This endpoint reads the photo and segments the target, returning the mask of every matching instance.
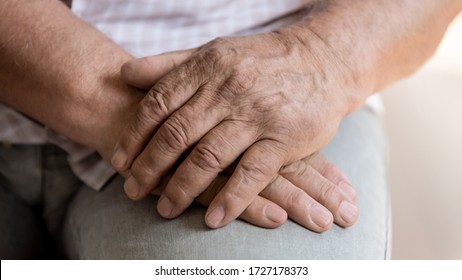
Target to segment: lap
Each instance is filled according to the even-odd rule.
[[[290,221],[276,229],[263,229],[241,221],[236,221],[223,228],[211,230],[206,227],[204,221],[205,207],[194,205],[178,218],[173,220],[165,220],[156,213],[157,198],[152,196],[138,202],[130,201],[123,192],[123,178],[115,177],[99,194],[86,187],[81,188],[68,209],[67,217],[64,225],[63,238],[67,253],[71,258],[138,259],[384,259],[387,253],[388,239],[388,195],[386,185],[386,146],[380,117],[364,108],[342,120],[338,133],[333,140],[323,151],[329,159],[340,167],[350,179],[356,188],[360,213],[359,219],[353,227],[345,229],[335,226],[327,232],[319,234],[310,231]]]
[[[57,257],[52,239],[59,230],[63,215],[66,209],[66,203],[72,195],[79,181],[73,175],[67,164],[66,155],[62,150],[50,145],[8,145],[0,143],[0,223],[2,227],[0,234],[0,257],[8,259],[53,258]]]
[[[0,259],[37,259],[45,256],[45,249],[43,245],[45,238],[42,225],[39,219],[26,203],[6,186],[7,184],[2,183],[2,177],[0,173],[0,224],[2,228],[0,231]]]

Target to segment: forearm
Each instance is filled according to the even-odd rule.
[[[0,8],[0,101],[33,118],[76,141],[96,148],[102,140],[99,136],[112,118],[120,118],[122,112],[131,106],[135,106],[140,97],[138,93],[121,82],[119,76],[121,65],[132,57],[97,30],[78,19],[61,2],[54,0],[37,0],[33,1],[13,0],[1,0]]]
[[[367,96],[414,72],[418,68],[432,55],[442,38],[449,24],[462,8],[462,0],[454,0],[439,1],[431,0],[374,0],[342,1],[330,0],[318,2],[306,18],[294,25],[284,30],[296,36],[298,40],[307,45],[314,44],[309,40],[318,40],[324,49],[328,49],[332,60],[351,71],[348,77],[362,89],[355,98],[350,98],[350,112],[362,104]]]

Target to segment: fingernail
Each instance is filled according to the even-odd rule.
[[[349,202],[345,200],[340,204],[339,211],[340,215],[343,220],[347,223],[349,224],[353,224],[356,220],[358,216],[358,209],[356,206]]]
[[[125,192],[129,198],[134,199],[138,198],[140,190],[140,186],[139,185],[134,177],[131,177],[127,179],[124,185],[124,188]]]
[[[162,217],[169,218],[173,210],[174,206],[172,202],[164,195],[162,195],[158,202],[157,209],[159,213]]]
[[[225,213],[223,207],[219,206],[218,206],[210,212],[211,213],[207,216],[207,220],[209,224],[215,227],[218,227],[225,216]]]
[[[111,163],[114,168],[118,170],[122,170],[125,166],[127,159],[127,155],[123,148],[118,147],[115,152],[111,160]]]
[[[333,217],[331,213],[327,210],[316,205],[312,207],[311,212],[310,214],[312,219],[315,224],[322,228],[324,228],[329,225],[332,221]]]
[[[264,212],[266,217],[272,221],[279,224],[280,223],[284,222],[286,218],[286,212],[277,207],[276,207],[272,205],[267,205],[265,208]]]
[[[349,184],[343,181],[339,183],[338,186],[350,199],[351,201],[355,201],[356,199],[356,190]]]

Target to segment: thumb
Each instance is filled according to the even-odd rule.
[[[188,49],[179,51],[167,52],[162,54],[135,59],[129,61],[122,65],[121,72],[122,79],[127,83],[138,88],[147,90],[151,88],[159,79],[179,65],[183,63],[189,59],[196,49]]]

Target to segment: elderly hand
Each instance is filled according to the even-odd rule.
[[[182,154],[192,149],[188,156],[179,166],[166,187],[159,201],[158,208],[161,215],[168,218],[176,217],[198,197],[220,172],[224,170],[242,155],[230,179],[210,204],[206,217],[207,224],[211,227],[220,227],[237,218],[266,186],[275,181],[281,168],[310,155],[326,144],[334,134],[340,120],[349,110],[350,91],[357,90],[350,72],[323,45],[315,35],[310,46],[300,44],[296,37],[279,32],[249,37],[219,38],[198,49],[177,53],[186,60],[175,63],[181,64],[157,82],[140,104],[137,113],[118,143],[112,162],[119,171],[130,169],[131,175],[125,183],[125,190],[132,199],[139,199],[151,192]],[[131,62],[126,68],[136,68],[138,63],[147,63],[148,59]]]
[[[345,176],[335,165],[331,163],[320,153],[316,153],[310,156],[282,169],[279,176],[257,196],[238,218],[262,227],[274,228],[283,224],[288,216],[297,223],[315,232],[322,232],[331,228],[333,221],[340,226],[345,227],[351,226],[356,222],[358,215],[358,210],[355,205],[356,197],[355,191]],[[203,193],[194,200],[207,207],[223,187],[229,179],[231,169],[218,175]],[[159,186],[154,190],[155,194],[160,195],[171,177],[166,175],[162,180]]]

